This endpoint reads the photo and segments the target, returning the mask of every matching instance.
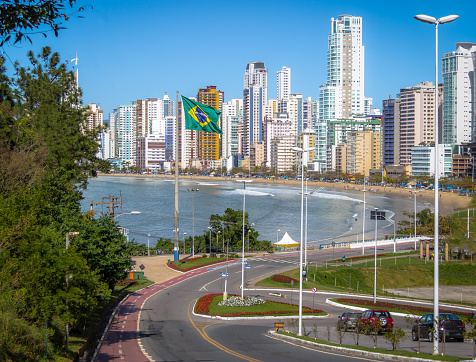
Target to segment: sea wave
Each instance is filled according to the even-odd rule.
[[[246,196],[276,196],[273,194],[268,192],[258,191],[254,190],[246,189]],[[230,191],[226,191],[227,193],[238,194],[243,194],[243,189],[237,189]]]
[[[342,195],[325,193],[323,192],[318,193],[310,194],[310,196],[315,197],[326,199],[340,200],[345,201],[357,202],[360,203],[364,201],[357,199]]]

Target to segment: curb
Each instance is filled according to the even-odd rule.
[[[371,357],[376,358],[381,360],[404,361],[435,362],[435,360],[423,358],[399,356],[373,352],[364,351],[350,348],[327,345],[301,339],[276,333],[274,330],[268,330],[267,334],[275,338],[288,340],[297,343],[310,345],[324,349],[332,351],[340,352],[344,352],[347,354],[351,354],[364,357]]]

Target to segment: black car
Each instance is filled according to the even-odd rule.
[[[439,313],[439,322],[438,326],[439,334],[438,336],[440,340],[446,339],[444,340],[454,339],[459,342],[463,342],[464,340],[465,324],[455,314],[449,313]],[[433,328],[433,322],[434,318],[432,312],[421,317],[417,323],[412,328],[412,340],[416,341],[419,339],[428,339],[431,343],[434,337]]]
[[[356,325],[356,321],[359,319],[362,314],[361,312],[351,311],[347,311],[342,314],[342,315],[338,317],[337,325],[337,329],[340,330],[343,328],[346,332],[349,329],[355,329]]]

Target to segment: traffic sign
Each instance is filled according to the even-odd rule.
[[[228,273],[221,272],[220,275],[223,276],[228,276]]]
[[[317,288],[315,287],[313,287],[312,290],[313,293],[316,293],[317,292]]]
[[[245,265],[245,268],[251,268],[251,266],[249,265]]]
[[[140,266],[141,271],[142,270],[146,268],[145,267],[142,263]]]

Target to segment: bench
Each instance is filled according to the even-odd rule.
[[[285,324],[282,322],[276,322],[274,323],[275,331],[276,332],[281,328],[282,328],[284,332],[285,330]]]

